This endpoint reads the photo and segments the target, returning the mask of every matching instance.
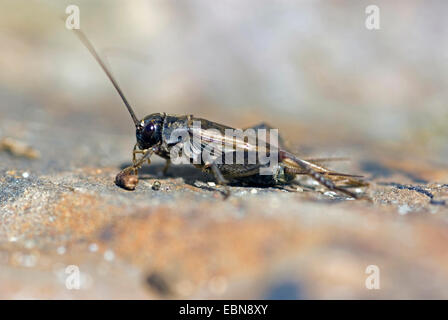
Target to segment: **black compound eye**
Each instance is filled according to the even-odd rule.
[[[138,143],[140,149],[146,149],[151,147],[161,142],[161,125],[160,120],[152,116],[147,118],[151,119],[144,119],[141,124],[139,128],[137,128],[136,134]]]
[[[154,124],[152,123],[148,124],[145,128],[145,131],[151,134],[154,132],[155,128]]]
[[[143,132],[145,140],[150,140],[155,131],[155,125],[152,123],[148,123],[144,128],[144,132]]]
[[[142,136],[144,141],[152,145],[157,143],[158,142],[157,139],[158,125],[152,121],[149,121],[144,127]]]

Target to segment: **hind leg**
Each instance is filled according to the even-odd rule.
[[[330,190],[338,191],[344,194],[353,198],[358,199],[358,195],[336,185],[332,180],[328,178],[323,174],[316,171],[306,162],[285,151],[281,151],[279,155],[282,162],[285,166],[285,172],[292,174],[296,173],[298,167],[303,170],[303,174],[305,174],[311,177],[319,183],[324,186]]]

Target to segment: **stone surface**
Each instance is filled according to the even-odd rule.
[[[47,18],[29,22],[23,15],[30,9],[21,2],[7,2],[12,14],[0,13],[0,21],[7,24],[9,32],[1,32],[0,73],[0,140],[8,137],[0,152],[0,298],[104,298],[108,299],[215,298],[350,298],[448,298],[448,183],[446,114],[438,103],[445,95],[443,68],[432,66],[422,78],[415,75],[399,49],[394,49],[398,58],[387,63],[381,57],[371,56],[372,66],[384,66],[384,73],[374,74],[378,83],[359,74],[364,81],[351,81],[344,65],[336,69],[324,55],[313,54],[316,43],[300,49],[299,66],[316,91],[303,89],[314,104],[307,109],[289,98],[290,109],[258,107],[257,101],[283,102],[280,96],[291,94],[276,87],[286,69],[254,59],[269,73],[274,98],[236,86],[230,87],[244,92],[229,98],[222,83],[218,85],[223,94],[217,97],[206,89],[208,82],[189,69],[177,69],[164,78],[160,70],[169,70],[168,58],[149,62],[144,68],[154,69],[164,87],[154,80],[144,81],[138,72],[120,77],[131,97],[137,96],[137,114],[167,111],[196,115],[237,127],[245,127],[266,120],[280,131],[298,155],[305,157],[348,156],[351,162],[336,163],[330,167],[346,172],[364,175],[371,184],[367,192],[373,201],[351,201],[306,184],[296,192],[275,188],[231,187],[232,196],[224,202],[212,178],[189,166],[173,166],[166,177],[162,175],[163,162],[154,158],[152,164],[143,168],[136,191],[125,191],[114,184],[116,173],[129,164],[135,139],[131,121],[106,78],[74,37]],[[371,264],[380,268],[380,290],[366,290],[366,269]],[[67,290],[66,282],[72,273],[70,266],[79,267],[80,290]],[[337,17],[335,7],[321,4],[302,10]],[[128,42],[144,39],[156,40],[166,52],[171,52],[162,40],[143,27],[143,32]],[[151,19],[134,19],[140,27],[144,20],[156,23],[154,29],[175,43],[177,32],[168,32]],[[169,23],[177,11],[171,2],[160,9]],[[120,6],[114,3],[104,14],[105,20],[117,18]],[[139,68],[113,59],[114,69]],[[99,47],[105,47],[108,41],[93,33]],[[32,160],[23,145],[29,147],[40,156]],[[399,75],[390,86],[383,84],[392,74]],[[41,7],[34,16],[53,16]],[[244,74],[248,84],[261,76]],[[390,42],[398,35],[381,30]],[[113,40],[114,32],[104,29],[102,34]],[[189,83],[202,82],[203,87],[185,86]],[[17,142],[22,148],[11,149],[10,142]],[[241,104],[232,109],[227,106],[236,100]],[[345,3],[352,16],[357,9]],[[131,4],[123,6],[138,16]],[[358,30],[357,36],[365,38],[365,30]],[[335,53],[335,46],[321,51]],[[185,30],[181,25],[173,25],[174,30]],[[398,72],[397,62],[407,71]],[[343,32],[346,19],[338,24]],[[123,30],[115,36],[127,37]],[[158,180],[161,188],[152,188]],[[395,55],[379,50],[389,57]]]
[[[290,192],[277,188],[232,187],[232,196],[225,202],[210,177],[190,166],[173,166],[166,177],[161,175],[163,161],[157,160],[142,170],[136,191],[125,191],[114,184],[115,175],[125,165],[132,142],[132,135],[119,135],[105,128],[99,134],[97,125],[79,129],[76,122],[60,127],[30,119],[15,120],[2,117],[1,124],[4,133],[26,142],[41,153],[40,159],[30,159],[4,151],[0,153],[1,164],[0,293],[1,298],[244,298],[360,298],[423,298],[448,297],[448,252],[445,247],[448,236],[448,184],[448,170],[416,159],[403,161],[377,158],[354,159],[349,167],[353,172],[365,174],[371,184],[367,191],[373,201],[347,201],[323,190],[315,191],[305,187],[302,192]],[[365,289],[366,267],[373,264],[381,268],[381,291]],[[67,290],[65,268],[70,265],[79,266],[82,281],[80,290]],[[152,188],[155,181],[160,181],[160,190]],[[373,145],[363,147],[366,156]],[[9,114],[3,103],[3,114]]]

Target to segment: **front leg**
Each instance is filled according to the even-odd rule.
[[[118,173],[115,179],[115,182],[118,186],[128,190],[134,190],[138,183],[138,171],[141,167],[146,161],[150,164],[150,157],[154,151],[152,147],[151,149],[139,150],[137,149],[137,145],[135,145],[133,151],[133,165],[129,166]],[[140,159],[137,159],[137,154],[144,154]]]
[[[149,160],[147,153],[150,151],[154,151],[151,149],[147,149],[141,150],[137,149],[137,144],[135,144],[133,150],[133,165],[130,167],[133,167],[137,175],[137,171],[142,165],[145,161],[145,158],[147,158],[148,164],[149,166],[150,162],[150,158]],[[137,154],[143,154],[142,158],[141,159],[137,159]]]

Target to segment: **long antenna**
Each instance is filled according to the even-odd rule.
[[[78,29],[72,29],[76,34],[84,45],[94,57],[106,74],[122,99],[128,110],[136,127],[140,127],[140,123],[135,114],[132,108],[128,102],[120,87],[115,79],[102,60],[96,51],[92,44],[84,34],[83,32]]]

